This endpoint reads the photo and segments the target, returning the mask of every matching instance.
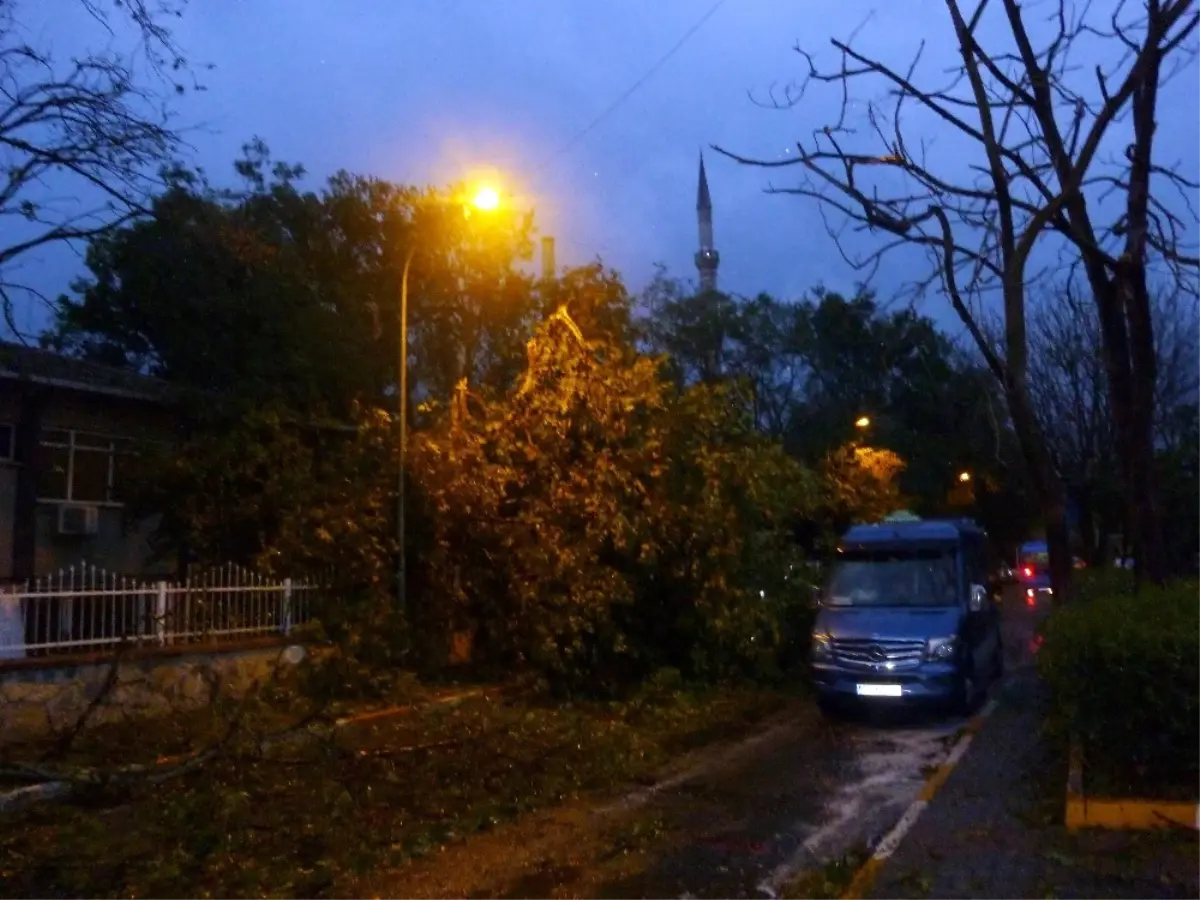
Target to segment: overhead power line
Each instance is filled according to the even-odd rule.
[[[575,147],[602,122],[629,99],[655,75],[724,4],[727,0],[718,0],[679,38],[675,44],[623,93],[557,150],[543,161],[537,168],[539,172],[543,171]]]

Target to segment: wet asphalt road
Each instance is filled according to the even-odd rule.
[[[790,729],[786,724],[735,763],[704,774],[656,797],[647,813],[661,816],[684,836],[641,873],[600,887],[599,897],[773,897],[802,871],[817,869],[858,849],[871,846],[891,828],[916,797],[933,767],[942,761],[966,720],[945,716],[892,713],[861,716],[834,722],[798,721]],[[1008,676],[1030,667],[1036,651],[1034,629],[1042,610],[1029,608],[1018,587],[1004,591],[1002,628]]]

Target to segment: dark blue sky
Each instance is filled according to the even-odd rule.
[[[801,76],[804,62],[791,48],[798,42],[834,61],[827,39],[846,36],[870,15],[856,45],[894,64],[902,64],[923,38],[931,43],[927,64],[932,71],[952,63],[946,12],[932,0],[870,4],[847,0],[727,0],[663,66],[584,138],[562,150],[591,121],[637,82],[714,4],[710,0],[192,0],[175,36],[194,60],[216,65],[202,76],[208,91],[184,97],[176,104],[180,123],[189,126],[195,161],[222,179],[245,140],[260,135],[279,159],[304,163],[313,188],[338,168],[414,183],[444,183],[478,172],[493,172],[524,202],[536,207],[540,231],[557,236],[559,264],[583,263],[599,255],[639,290],[660,261],[677,274],[693,277],[697,150],[712,144],[776,159],[836,113],[836,97],[826,90],[789,113],[758,109],[746,95]],[[707,152],[722,289],[795,296],[817,283],[848,290],[857,275],[839,258],[812,200],[764,195],[769,173],[778,185],[793,180],[792,170],[775,173],[743,167]],[[1161,157],[1184,157],[1191,176],[1197,174],[1197,81],[1194,67],[1165,92]],[[25,0],[21,15],[62,51],[104,38],[72,0]],[[25,265],[27,276],[49,292],[61,291],[78,268],[78,258],[49,250]],[[926,269],[921,255],[894,256],[875,281],[882,294]],[[948,135],[933,145],[951,170],[972,161],[960,141]],[[948,305],[934,298],[922,310],[949,324]],[[31,307],[17,322],[34,328],[43,317]]]

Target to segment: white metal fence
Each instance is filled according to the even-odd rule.
[[[71,567],[0,592],[0,659],[66,654],[96,650],[130,641],[163,644],[190,643],[212,638],[284,634],[310,619],[317,583],[290,579],[273,580],[232,564],[190,574],[184,581],[156,581],[119,575],[87,564]]]

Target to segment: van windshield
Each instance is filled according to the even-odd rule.
[[[833,607],[909,607],[954,606],[958,603],[956,557],[953,549],[915,549],[909,550],[857,551],[840,554],[834,567],[825,592],[826,603]]]

